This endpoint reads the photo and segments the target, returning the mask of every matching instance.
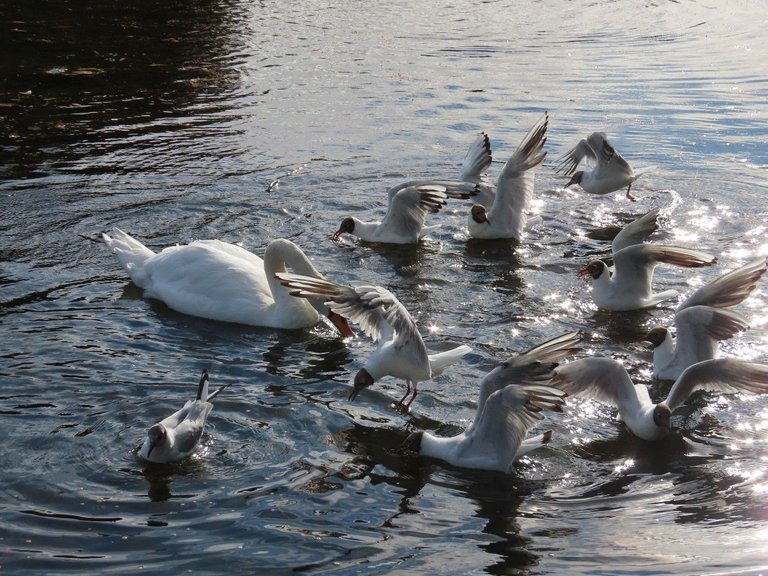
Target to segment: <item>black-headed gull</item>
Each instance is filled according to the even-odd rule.
[[[208,372],[203,369],[200,379],[196,399],[187,401],[181,409],[150,427],[147,436],[139,450],[138,454],[142,459],[156,463],[167,463],[181,460],[189,456],[196,448],[202,435],[209,414],[213,407],[210,401],[230,384],[222,386],[212,394],[208,394]]]
[[[417,382],[431,380],[471,351],[470,347],[463,345],[440,353],[428,354],[418,327],[406,309],[391,292],[380,286],[366,285],[345,286],[321,279],[280,272],[277,277],[293,296],[302,298],[321,297],[331,309],[359,324],[364,332],[379,345],[355,376],[353,389],[349,397],[352,401],[363,390],[384,376],[392,376],[406,381],[407,391],[395,406],[399,409],[407,411],[417,394]]]
[[[605,133],[601,132],[594,132],[560,157],[557,172],[572,176],[566,187],[577,183],[588,193],[598,195],[606,194],[627,187],[626,197],[631,200],[635,200],[634,196],[630,194],[631,185],[641,175],[635,173],[629,164],[615,149],[609,142]],[[585,157],[592,166],[589,170],[574,171]]]
[[[646,440],[655,440],[665,437],[671,430],[670,419],[673,411],[684,403],[695,390],[702,390],[729,393],[768,394],[768,365],[749,361],[727,358],[707,360],[688,367],[675,382],[664,401],[656,404],[650,398],[647,386],[641,384],[635,385],[622,364],[614,359],[594,357],[577,360],[557,368],[549,384],[574,396],[579,396],[614,405],[618,408],[620,418],[635,435]]]
[[[547,152],[542,152],[548,123],[548,114],[545,113],[527,134],[505,165],[497,180],[495,197],[490,208],[478,203],[472,206],[468,223],[469,234],[474,238],[487,239],[514,239],[519,241],[526,223],[526,212],[534,189],[535,169],[545,158]]]
[[[586,267],[579,271],[578,276],[591,276],[593,280],[592,285],[592,298],[597,307],[605,310],[626,311],[652,307],[660,302],[674,297],[679,293],[675,290],[668,290],[653,294],[652,285],[653,272],[657,264],[662,263],[691,268],[710,266],[717,261],[716,257],[702,252],[680,247],[650,244],[634,244],[625,247],[614,253],[614,267],[612,271],[607,264],[601,260],[592,260]]]
[[[344,233],[351,234],[366,242],[388,244],[410,244],[419,242],[427,213],[436,213],[445,205],[448,198],[456,198],[467,199],[477,194],[476,186],[470,183],[445,181],[406,182],[388,190],[388,208],[383,220],[366,222],[354,217],[345,217],[332,237],[335,241]]]
[[[455,466],[509,472],[515,460],[532,450],[548,443],[551,437],[551,431],[526,439],[527,431],[544,417],[539,413],[543,410],[561,411],[565,394],[542,385],[549,380],[558,362],[580,350],[577,346],[582,337],[578,332],[571,332],[557,337],[509,359],[492,370],[481,381],[476,415],[471,425],[461,434],[449,438],[437,437],[426,431],[418,431],[411,434],[397,450],[401,453],[414,452],[422,455],[441,459]]]
[[[642,339],[653,344],[653,374],[656,378],[674,380],[689,366],[698,362],[714,358],[718,349],[719,341],[727,339],[748,328],[747,320],[737,313],[727,309],[740,303],[748,296],[766,270],[766,259],[762,258],[721,276],[695,291],[677,307],[674,319],[676,339],[666,327],[655,326]]]
[[[354,336],[346,320],[326,307],[320,299],[298,300],[290,296],[288,292],[274,277],[274,272],[285,271],[287,267],[298,273],[323,278],[298,246],[286,239],[273,240],[267,247],[263,259],[236,245],[214,240],[199,240],[186,245],[170,246],[157,254],[121,230],[116,228],[110,233],[102,236],[134,283],[145,291],[143,296],[160,300],[178,312],[209,319],[258,326],[291,329],[307,328],[316,325],[322,317],[327,317],[344,336]]]

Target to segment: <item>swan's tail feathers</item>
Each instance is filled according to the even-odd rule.
[[[457,362],[473,350],[467,345],[462,345],[452,349],[438,353],[430,354],[428,355],[432,377],[434,377],[440,374],[448,367]]]
[[[144,264],[146,260],[155,254],[154,252],[118,228],[114,228],[110,234],[103,233],[102,238],[107,245],[117,256],[120,263],[135,284],[141,288],[145,288],[146,281],[146,277],[144,269]]]

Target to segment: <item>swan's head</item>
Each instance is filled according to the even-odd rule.
[[[665,403],[661,403],[656,405],[653,411],[653,418],[654,424],[668,433],[671,429],[671,410]]]
[[[156,447],[164,442],[167,438],[167,431],[162,423],[157,423],[150,427],[147,434],[149,441],[149,446],[147,456],[148,457],[154,449]]]
[[[374,378],[364,367],[356,373],[354,380],[353,389],[349,396],[349,400],[354,400],[361,391],[374,383]]]
[[[647,342],[651,344],[655,348],[661,345],[668,337],[669,333],[668,329],[664,327],[657,326],[650,329],[648,333],[641,337],[639,341],[642,342]]]
[[[424,432],[419,430],[410,434],[401,444],[396,450],[397,454],[403,455],[411,453],[419,454],[421,451],[421,446]]]
[[[567,183],[565,187],[567,188],[575,184],[581,184],[584,172],[582,171],[576,171],[572,176],[568,183]]]
[[[490,222],[487,217],[487,213],[486,209],[483,205],[479,204],[474,204],[471,209],[471,213],[470,214],[473,221],[479,224],[485,223],[490,225]]]
[[[338,230],[333,234],[332,238],[334,241],[339,239],[342,233],[346,233],[350,234],[354,233],[355,223],[352,217],[345,217],[342,221]]]
[[[600,260],[592,260],[586,267],[582,269],[578,272],[578,277],[583,277],[588,275],[595,279],[599,278],[604,272],[608,270],[606,264]]]

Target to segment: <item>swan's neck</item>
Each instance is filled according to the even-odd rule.
[[[287,267],[295,273],[322,279],[322,274],[315,268],[307,256],[302,252],[300,248],[288,240],[280,239],[271,242],[266,249],[264,256],[264,270],[275,301],[282,301],[296,304],[301,303],[303,299],[290,296],[288,289],[280,284],[279,280],[274,275],[278,272],[285,272]]]

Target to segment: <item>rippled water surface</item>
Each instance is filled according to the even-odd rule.
[[[322,2],[18,2],[0,0],[0,147],[0,374],[0,486],[0,571],[33,573],[232,572],[523,574],[759,574],[768,570],[767,463],[768,398],[698,395],[674,419],[678,432],[661,443],[633,439],[602,405],[576,400],[545,424],[554,430],[552,446],[534,453],[509,476],[454,468],[433,460],[399,457],[394,450],[413,426],[451,436],[471,420],[479,379],[498,360],[569,329],[586,332],[586,353],[618,357],[638,382],[651,383],[649,352],[635,341],[651,324],[671,322],[675,302],[645,313],[597,313],[577,271],[591,255],[609,250],[584,232],[662,206],[663,219],[654,240],[698,247],[719,256],[719,266],[702,270],[658,269],[657,283],[687,293],[723,272],[768,252],[768,73],[767,12],[760,2]],[[261,254],[271,238],[290,237],[335,281],[367,280],[392,289],[418,320],[431,350],[469,343],[474,353],[422,389],[410,416],[391,409],[401,384],[389,378],[349,403],[349,381],[373,346],[364,337],[341,342],[328,327],[296,332],[251,328],[190,318],[142,297],[104,245],[86,239],[118,225],[155,249],[200,238],[221,238]],[[497,160],[504,160],[544,110],[550,113],[547,161],[537,174],[535,211],[541,216],[520,244],[466,241],[466,205],[456,202],[429,221],[442,224],[418,247],[378,247],[329,239],[343,215],[382,216],[387,188],[409,177],[454,175],[476,132],[489,132]],[[553,161],[594,128],[604,130],[631,164],[656,167],[633,187],[639,202],[564,190]],[[197,455],[174,466],[145,466],[134,455],[147,427],[190,398],[204,366],[213,385],[232,384],[218,399]],[[749,318],[751,329],[724,344],[721,353],[768,362],[768,288],[765,278],[739,310]]]

